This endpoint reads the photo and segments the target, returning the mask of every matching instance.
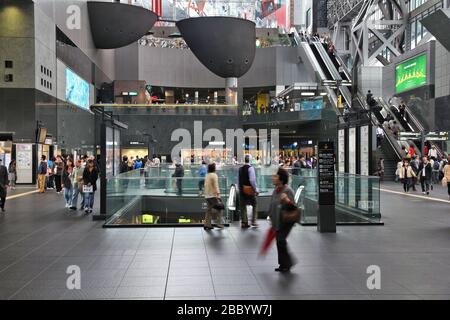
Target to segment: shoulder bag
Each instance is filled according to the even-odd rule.
[[[301,211],[296,205],[292,204],[283,204],[281,210],[281,218],[282,222],[289,223],[300,223],[301,215]]]
[[[216,199],[215,203],[212,207],[213,209],[218,210],[224,210],[225,208],[225,207],[221,199],[222,198],[214,198]]]
[[[248,196],[255,196],[256,194],[252,186],[243,185],[243,193]]]

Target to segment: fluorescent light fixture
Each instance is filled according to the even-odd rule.
[[[303,92],[302,91],[301,96],[315,96],[315,93],[313,92]]]
[[[132,96],[137,96],[138,94],[138,92],[129,92],[129,95]]]
[[[320,93],[321,96],[326,96],[328,94],[325,92]]]
[[[128,96],[129,94],[129,92],[122,92],[123,97],[124,96]]]
[[[221,146],[225,145],[225,142],[223,141],[211,141],[210,140],[209,145],[214,146]]]

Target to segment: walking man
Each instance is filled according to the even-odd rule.
[[[256,181],[256,176],[255,169],[250,164],[251,156],[246,154],[245,159],[245,164],[239,170],[239,179],[238,177],[239,185],[239,205],[241,216],[241,227],[245,229],[250,227],[248,221],[247,206],[250,205],[252,206],[252,226],[257,228],[257,201],[256,197],[258,196],[259,192]]]

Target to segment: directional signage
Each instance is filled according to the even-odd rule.
[[[440,131],[442,132],[429,132],[426,136],[425,134],[425,139],[431,141],[448,141],[449,139],[449,133],[444,131]]]
[[[424,135],[424,139],[430,141],[448,141],[449,139],[449,133],[445,131],[441,131],[437,132],[428,132],[430,133]],[[422,138],[422,133],[418,132],[399,132],[399,140],[402,141],[413,140],[417,140]]]
[[[319,142],[318,147],[318,152],[319,170],[318,174],[319,186],[319,205],[334,205],[335,197],[335,179],[334,175],[335,167],[335,158],[334,147],[333,142]]]

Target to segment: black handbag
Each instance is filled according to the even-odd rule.
[[[225,208],[225,207],[221,199],[220,198],[216,198],[216,202],[212,207],[213,209],[218,210],[224,210]]]

